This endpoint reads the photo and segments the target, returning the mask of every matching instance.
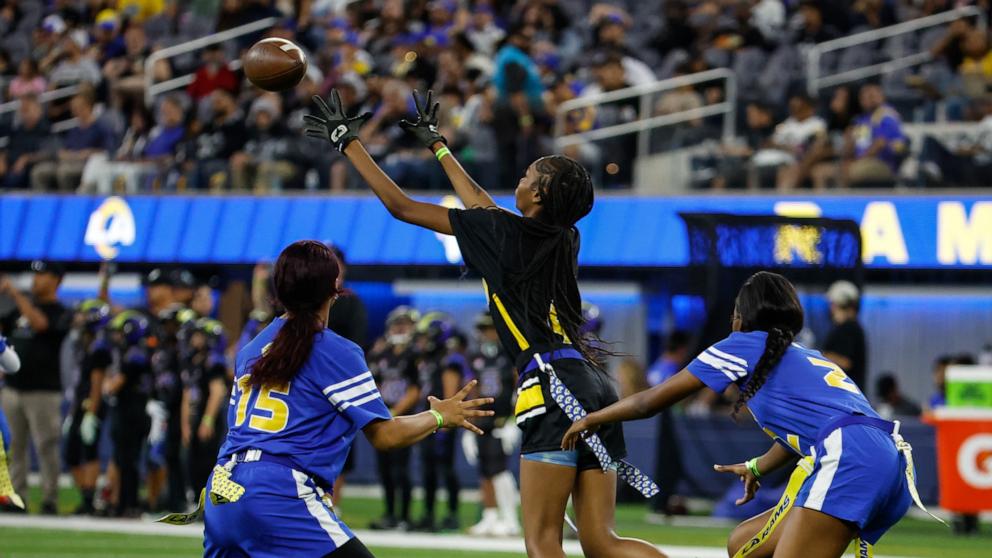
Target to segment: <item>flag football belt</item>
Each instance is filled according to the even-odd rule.
[[[212,504],[217,505],[237,502],[245,492],[245,488],[240,484],[230,479],[236,464],[254,462],[264,462],[278,464],[297,471],[299,467],[291,460],[282,456],[267,454],[257,449],[252,449],[234,454],[222,464],[219,463],[214,467],[208,493],[207,488],[201,489],[196,508],[188,513],[170,513],[156,521],[176,525],[187,525],[200,520],[203,516],[206,498],[208,494]],[[329,503],[330,490],[322,487],[329,486],[312,475],[308,475],[318,488],[319,496]]]
[[[808,456],[801,459],[793,472],[779,501],[764,526],[735,553],[734,558],[746,558],[764,543],[779,525],[792,507],[805,480],[812,474],[814,467],[814,457]],[[915,483],[915,475],[910,444],[903,439],[899,432],[900,425],[899,421],[892,422],[862,415],[848,415],[830,422],[819,431],[817,443],[819,443],[836,429],[851,425],[865,425],[874,427],[890,435],[896,445],[898,451],[905,457],[906,463],[905,473],[909,490],[914,503],[936,520],[946,524],[945,522],[928,511],[921,501]],[[857,558],[872,558],[874,554],[874,546],[859,537],[856,542]]]
[[[0,432],[0,499],[5,499],[15,506],[21,509],[25,509],[25,505],[22,499],[14,490],[9,474],[6,455],[4,447],[4,441],[2,432]]]
[[[551,397],[573,423],[585,417],[587,413],[580,403],[558,377],[550,363],[545,361],[544,357],[553,357],[557,359],[568,358],[575,358],[582,359],[581,354],[573,349],[565,349],[544,354],[537,353],[533,355],[534,366],[526,366],[524,371],[539,369],[549,375]],[[598,435],[593,433],[583,438],[590,450],[594,453],[604,472],[616,468],[618,477],[642,494],[646,499],[655,496],[659,491],[659,487],[645,474],[629,463],[622,460],[616,461],[612,459]],[[561,356],[570,352],[579,356]]]

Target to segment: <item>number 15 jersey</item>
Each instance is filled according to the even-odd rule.
[[[259,388],[251,385],[250,377],[252,365],[268,348],[286,321],[278,317],[239,352],[236,361],[235,385],[232,391],[228,413],[229,433],[219,453],[220,460],[249,449],[257,449],[267,454],[283,456],[296,464],[295,468],[331,485],[341,470],[357,432],[371,422],[391,418],[366,363],[362,350],[355,344],[327,329],[316,335],[311,355],[292,380],[284,386],[266,386]]]
[[[793,343],[786,351],[778,365],[773,368],[763,385],[746,404],[759,426],[774,439],[801,455],[809,455],[811,447],[815,445],[820,428],[838,416],[857,414],[873,417],[879,417],[862,393],[837,365],[827,359],[818,351]],[[767,333],[763,331],[734,332],[733,334],[704,351],[686,367],[689,371],[717,393],[723,393],[732,382],[742,389],[750,379],[759,360],[764,351]]]

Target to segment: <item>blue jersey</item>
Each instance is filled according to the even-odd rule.
[[[259,449],[266,454],[282,456],[292,461],[298,470],[331,484],[340,473],[357,432],[373,420],[388,420],[391,416],[382,399],[359,347],[328,329],[317,335],[312,353],[297,375],[286,386],[257,388],[248,383],[252,365],[274,339],[285,320],[277,318],[240,351],[236,361],[235,385],[232,391],[228,413],[229,434],[218,455],[222,459],[249,449]]]
[[[747,405],[759,426],[775,440],[802,455],[809,455],[811,447],[816,444],[818,431],[832,419],[843,415],[860,414],[872,417],[878,417],[863,394],[838,366],[824,357],[819,351],[808,349],[794,342],[786,351],[781,361],[770,373],[765,383],[749,401]],[[689,371],[717,393],[722,393],[732,382],[741,387],[745,385],[764,351],[767,333],[763,331],[735,332],[702,353],[686,367]]]

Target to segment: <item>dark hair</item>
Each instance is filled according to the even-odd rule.
[[[876,380],[875,388],[877,397],[885,399],[891,394],[897,393],[897,382],[895,376],[891,373],[886,372]]]
[[[741,388],[739,397],[734,406],[734,416],[763,385],[771,372],[778,364],[795,337],[803,327],[804,313],[794,287],[786,278],[779,274],[762,271],[754,274],[742,286],[737,296],[735,310],[735,318],[741,321],[740,331],[767,331],[765,348],[746,384]]]
[[[580,243],[580,236],[575,224],[592,210],[594,199],[592,180],[588,172],[581,164],[565,156],[551,155],[537,160],[534,164],[539,177],[536,186],[542,208],[535,219],[524,219],[525,234],[546,238],[523,273],[514,279],[519,282],[528,281],[542,274],[549,289],[549,294],[562,330],[573,345],[591,363],[599,365],[603,356],[610,354],[600,343],[593,343],[580,331],[583,324],[581,296],[577,284],[578,267],[577,260]],[[549,309],[544,307],[540,312],[546,314]]]
[[[668,337],[665,344],[665,351],[674,351],[686,348],[689,344],[690,338],[687,332],[680,330],[674,330]]]
[[[338,262],[332,251],[322,243],[310,240],[303,240],[292,243],[282,251],[274,267],[273,279],[276,299],[287,311],[285,322],[268,348],[251,366],[251,384],[255,386],[283,386],[294,377],[309,358],[315,342],[315,336],[323,331],[325,325],[318,313],[321,307],[337,293]]]

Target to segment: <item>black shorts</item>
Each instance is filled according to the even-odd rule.
[[[491,428],[485,430],[483,435],[478,438],[478,462],[480,475],[485,478],[491,478],[507,470],[507,456],[503,450],[502,441],[494,436]]]
[[[516,413],[518,424],[522,430],[522,454],[561,450],[562,437],[573,423],[551,396],[548,375],[539,370],[525,375],[520,384]],[[619,400],[610,377],[583,360],[573,359],[560,359],[551,363],[558,377],[588,413],[604,408]],[[621,424],[610,424],[602,427],[597,433],[614,461],[627,457]],[[597,458],[585,444],[578,444],[578,470],[596,469],[601,466]],[[538,393],[532,378],[536,378],[541,385]],[[529,415],[524,421],[519,420]]]
[[[80,406],[73,410],[70,428],[66,437],[65,460],[66,465],[73,468],[98,460],[99,443],[103,429],[105,412],[98,413],[100,423],[93,443],[87,444],[83,442],[80,431],[82,422],[85,412]]]

